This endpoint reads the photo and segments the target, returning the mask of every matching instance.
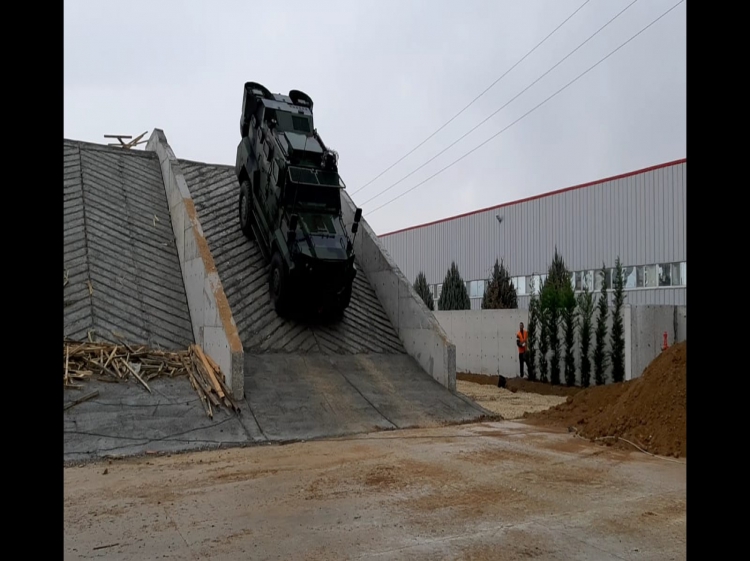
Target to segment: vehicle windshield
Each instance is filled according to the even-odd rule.
[[[275,117],[277,121],[277,130],[280,132],[295,132],[303,134],[312,134],[313,128],[310,116],[294,114],[290,112],[282,111],[276,111]]]
[[[320,187],[304,185],[298,185],[288,184],[286,191],[287,204],[293,204],[296,209],[305,209],[320,212],[338,214],[341,207],[340,189],[335,187]]]

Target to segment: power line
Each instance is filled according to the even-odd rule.
[[[391,189],[424,167],[451,148],[478,128],[527,91],[538,82],[582,47],[613,22],[621,15],[640,0],[634,0],[590,36],[548,70],[502,106],[472,128],[448,146],[408,174],[397,181],[379,193],[369,199],[359,206],[363,206]]]
[[[401,158],[383,171],[377,176],[352,193],[351,197],[375,181],[388,171],[394,167],[419,148],[459,116],[493,87],[511,71],[530,55],[574,16],[585,6],[591,1],[587,0],[579,7],[540,42],[503,74],[448,121]]]
[[[368,212],[369,215],[391,203],[422,185],[448,169],[472,153],[510,128],[570,86],[618,51],[685,1],[681,0],[669,9],[611,52],[578,76],[520,117],[504,128],[487,139],[483,142],[466,153],[431,176],[418,183],[411,188],[373,210]]]

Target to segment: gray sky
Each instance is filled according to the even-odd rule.
[[[161,127],[179,158],[234,165],[244,81],[258,81],[276,93],[302,89],[314,99],[316,126],[325,143],[340,153],[339,168],[350,193],[358,190],[431,134],[504,73],[575,10],[585,0],[400,0],[334,0],[269,2],[241,0],[174,0],[113,2],[65,0],[64,137],[106,144],[103,134],[137,134]],[[685,2],[600,65],[532,113],[452,167],[385,207],[369,213],[434,173],[513,122],[670,8],[678,0],[640,0],[559,66],[455,146],[394,187],[363,206],[364,216],[378,234],[684,157],[686,153],[686,41]],[[360,205],[413,171],[526,88],[633,0],[592,0],[557,32],[454,121],[407,158],[353,197]]]

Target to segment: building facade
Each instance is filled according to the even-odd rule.
[[[511,276],[519,298],[519,307],[527,308],[532,280],[538,289],[557,249],[571,273],[571,282],[576,292],[586,286],[595,293],[601,289],[601,277],[597,272],[605,266],[608,285],[618,256],[625,270],[626,303],[637,305],[686,305],[686,160],[682,159],[613,177],[401,230],[379,236],[381,242],[411,282],[423,271],[437,301],[447,271],[454,260],[467,285],[473,309],[479,309],[486,285],[496,259],[502,259]]]

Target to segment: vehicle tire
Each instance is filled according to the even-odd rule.
[[[272,257],[269,275],[269,290],[271,302],[277,314],[284,316],[288,309],[288,302],[289,298],[287,273],[285,265],[280,253],[277,250]]]
[[[339,308],[340,306],[341,313],[343,313],[345,309],[349,306],[351,300],[352,292],[352,286],[349,286],[344,292],[341,299]]]
[[[252,204],[251,195],[252,191],[250,181],[248,180],[244,180],[241,185],[239,199],[239,212],[241,232],[249,239],[254,239],[254,234],[252,228],[252,224],[253,220],[252,215]]]

